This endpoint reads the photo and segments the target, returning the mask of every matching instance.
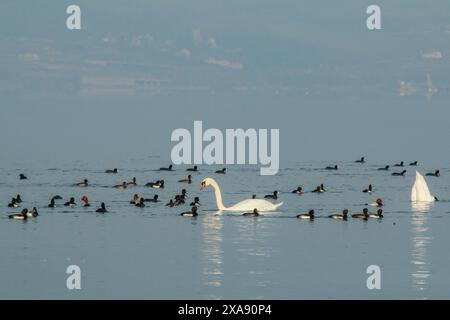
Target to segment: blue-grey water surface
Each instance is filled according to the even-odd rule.
[[[74,163],[67,167],[26,170],[0,169],[0,202],[3,209],[0,224],[2,258],[0,264],[0,298],[70,298],[235,299],[357,298],[448,298],[450,262],[448,232],[450,226],[449,177],[450,170],[441,166],[442,177],[437,178],[427,177],[431,191],[443,200],[426,208],[412,208],[408,198],[416,167],[408,167],[407,177],[392,177],[389,172],[380,172],[375,169],[391,162],[358,164],[351,161],[311,162],[292,162],[276,176],[262,177],[257,167],[228,166],[228,175],[215,175],[216,167],[201,166],[191,186],[175,182],[186,175],[184,166],[177,167],[175,172],[153,171],[163,164],[158,156],[127,161],[127,168],[119,167],[119,174],[104,174],[104,168],[95,168],[88,163]],[[254,193],[261,197],[275,190],[281,191],[280,200],[285,203],[278,212],[265,214],[257,218],[242,217],[233,212],[217,215],[212,189],[199,191],[199,183],[206,175],[216,178],[222,190],[226,206],[250,197]],[[385,200],[385,218],[380,221],[336,221],[325,217],[329,214],[347,208],[352,212],[360,212],[366,202],[374,201],[378,196]],[[199,216],[195,219],[177,216],[189,205],[172,208],[164,207],[165,203],[184,187],[188,190],[188,203],[198,194],[202,204]],[[24,200],[22,207],[38,207],[40,216],[25,223],[8,219],[5,214],[21,210],[6,208],[8,200],[19,192]],[[66,267],[73,264],[80,265],[82,274],[82,289],[70,291],[66,287]],[[370,265],[379,265],[382,273],[381,290],[368,290],[366,286],[366,268]],[[162,201],[141,209],[128,204],[135,192],[148,198],[157,193]],[[80,203],[81,195],[89,195],[93,208],[67,208],[60,205],[72,195]],[[290,193],[298,184],[308,191],[323,182],[328,191],[323,194],[306,193],[300,196]],[[139,186],[125,190],[112,189],[113,185],[136,176]],[[297,220],[295,214],[314,208],[318,217],[312,222]],[[164,190],[146,189],[142,184],[164,178],[167,184]],[[56,209],[45,208],[49,200],[56,193],[65,198]],[[84,178],[88,178],[92,185],[87,188],[78,188],[71,185]],[[101,201],[106,202],[109,213],[104,214],[93,213]],[[370,182],[376,191],[370,196],[361,192]],[[327,165],[336,163],[342,168],[337,171],[322,170]],[[17,177],[23,171],[29,180],[19,181]],[[419,171],[427,172],[433,169],[419,164]]]
[[[450,1],[434,0],[432,5],[420,0],[380,1],[382,29],[367,30],[367,8],[373,1],[276,1],[258,0],[216,2],[207,0],[139,1],[76,1],[82,12],[81,30],[66,29],[67,7],[72,1],[0,1],[0,298],[125,298],[212,299],[267,298],[282,299],[315,298],[333,299],[364,298],[450,298],[450,257],[449,110]],[[153,171],[170,163],[171,132],[181,127],[192,131],[194,120],[203,121],[204,128],[280,129],[280,174],[261,178],[258,167],[227,165],[228,175],[214,175],[215,167],[201,166],[188,190],[188,203],[198,194],[202,204],[199,217],[192,219],[177,215],[190,207],[167,208],[163,205],[184,187],[176,181],[187,174],[184,166],[169,174]],[[218,179],[227,206],[256,194],[260,197],[277,189],[284,204],[279,211],[256,218],[244,218],[232,213],[216,216],[212,190],[199,191],[200,180],[208,175]],[[417,160],[422,173],[441,169],[441,178],[427,178],[432,193],[442,200],[427,208],[412,208],[409,199],[415,168],[409,167],[406,177],[393,177],[375,168],[403,161],[407,163]],[[345,208],[357,213],[378,197],[385,199],[385,218],[381,221],[336,221],[323,217]],[[25,223],[7,219],[8,214],[21,211],[6,208],[11,198],[20,193],[27,208],[37,207],[41,215]],[[87,195],[94,206],[90,208],[46,208],[50,198],[57,193],[67,199]],[[67,290],[65,272],[68,265],[81,266],[81,290]],[[128,205],[134,192],[149,197],[157,193],[162,201],[141,209]],[[381,290],[367,290],[367,266],[378,265],[381,269]],[[323,194],[292,195],[290,191],[300,185],[310,191],[322,182],[329,191]],[[313,222],[299,221],[294,215],[313,208],[319,217]],[[110,187],[137,176],[139,186],[122,191]],[[146,182],[164,178],[167,188],[155,191],[142,187]],[[104,200],[109,211],[105,216],[92,212]],[[93,184],[84,190],[71,185],[86,178]],[[329,172],[321,168],[338,163],[343,169]],[[360,191],[372,183],[375,191],[371,196]],[[104,170],[118,167],[120,174],[104,175]],[[363,155],[368,161],[363,166],[352,162]],[[30,180],[18,181],[19,173],[25,173]]]

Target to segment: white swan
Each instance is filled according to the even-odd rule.
[[[417,171],[416,172],[416,179],[411,192],[411,201],[416,202],[434,202],[436,199],[430,192],[427,184],[423,176]]]
[[[213,188],[215,196],[218,209],[224,211],[245,211],[257,209],[257,210],[262,212],[266,211],[274,211],[283,204],[283,202],[276,204],[270,202],[262,199],[250,199],[244,200],[236,204],[231,207],[226,207],[223,205],[221,192],[219,186],[215,180],[211,178],[205,178],[201,183],[200,191],[209,186]]]

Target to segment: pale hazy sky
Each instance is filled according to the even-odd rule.
[[[9,150],[2,156],[9,165],[31,153],[39,160],[81,158],[102,148],[104,154],[124,159],[135,154],[158,154],[166,158],[170,151],[170,132],[177,127],[192,127],[192,120],[203,120],[218,128],[251,127],[280,128],[285,159],[354,158],[365,152],[383,159],[383,152],[417,154],[411,136],[422,144],[423,152],[415,157],[448,158],[448,126],[445,121],[450,115],[446,102],[448,98],[450,57],[450,1],[427,1],[268,1],[254,0],[209,1],[122,1],[103,1],[1,1],[0,10],[0,143]],[[368,31],[366,27],[366,7],[374,3],[380,5],[382,12],[382,31]],[[66,30],[66,7],[70,4],[80,5],[82,12],[82,31]],[[427,73],[431,76],[436,92],[431,98],[427,98]],[[54,149],[70,144],[65,152],[56,153]],[[399,96],[400,82],[404,82],[404,96]],[[434,52],[440,58],[432,59],[425,54]],[[400,152],[398,145],[406,147]]]

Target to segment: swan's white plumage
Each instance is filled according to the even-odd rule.
[[[213,189],[215,194],[216,202],[218,209],[222,211],[250,211],[256,209],[261,212],[274,211],[281,206],[283,202],[275,204],[263,199],[250,199],[244,200],[230,207],[226,207],[223,205],[221,191],[219,186],[215,180],[211,178],[207,178],[202,181],[202,189],[210,185]]]
[[[416,172],[416,179],[411,191],[411,201],[416,202],[420,201],[420,202],[424,201],[425,202],[431,202],[435,201],[435,197],[431,195],[427,184],[424,177],[417,171]]]
[[[259,211],[273,211],[280,207],[283,203],[274,204],[266,200],[258,199],[248,199],[240,202],[236,204],[231,207],[223,209],[223,210],[234,211],[241,211],[252,210],[256,208]]]

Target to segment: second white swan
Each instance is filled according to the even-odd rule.
[[[423,176],[417,171],[416,172],[416,179],[411,191],[411,201],[416,202],[433,202],[438,199],[430,193],[428,186]]]
[[[225,207],[223,204],[221,192],[219,186],[215,180],[211,178],[205,178],[201,183],[200,191],[209,186],[213,188],[216,200],[216,203],[219,210],[228,211],[243,211],[252,210],[256,209],[261,212],[268,211],[274,211],[281,206],[283,202],[275,204],[263,199],[250,199],[244,200],[230,207]]]

